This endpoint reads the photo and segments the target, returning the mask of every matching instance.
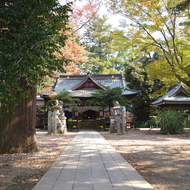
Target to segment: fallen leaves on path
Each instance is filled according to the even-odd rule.
[[[131,165],[157,190],[190,190],[190,137],[186,135],[162,135],[156,130],[151,131],[147,130],[129,130],[127,134],[125,135],[110,134],[109,132],[100,132],[100,133]]]

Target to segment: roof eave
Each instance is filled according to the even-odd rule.
[[[170,105],[179,105],[183,104],[184,105],[188,105],[186,104],[190,105],[190,101],[179,101],[181,102],[175,101],[163,101],[155,103],[154,102],[150,105],[154,106],[167,105],[165,104]]]

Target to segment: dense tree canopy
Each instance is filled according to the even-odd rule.
[[[134,1],[128,0],[124,1],[118,0],[110,1],[110,6],[113,12],[122,14],[125,17],[131,20],[131,29],[133,29],[133,34],[132,39],[133,45],[137,45],[141,50],[145,49],[149,52],[156,52],[163,58],[150,64],[154,64],[154,68],[159,72],[157,73],[167,72],[171,77],[174,83],[176,80],[184,82],[188,86],[190,86],[190,60],[189,56],[190,48],[188,44],[189,40],[189,25],[184,22],[189,20],[185,11],[181,12],[173,8],[182,1],[178,0],[167,0],[169,1],[159,0],[154,1],[148,0],[138,0]],[[153,76],[155,74],[150,72],[149,74]],[[160,76],[160,77],[163,81],[165,79]],[[159,67],[161,63],[163,66]]]
[[[66,38],[65,34],[59,31],[64,30],[68,19],[68,6],[61,6],[55,0],[49,1],[48,0],[42,1],[38,0],[31,3],[26,0],[10,1],[5,1],[0,10],[0,33],[1,37],[0,46],[0,94],[1,92],[0,101],[4,106],[8,105],[9,106],[14,105],[16,101],[18,103],[20,98],[27,97],[25,89],[18,85],[18,81],[19,77],[24,77],[27,81],[27,86],[32,86],[40,80],[44,75],[51,75],[55,70],[59,70],[63,71],[62,65],[66,58],[56,59],[55,52],[60,52],[60,46],[64,47]]]
[[[69,12],[69,23],[67,26],[67,30],[65,31],[61,31],[63,34],[67,36],[64,47],[61,47],[61,53],[57,52],[55,52],[56,58],[57,56],[59,60],[63,57],[67,59],[68,60],[68,64],[63,63],[63,68],[65,72],[65,73],[70,74],[76,75],[81,73],[80,64],[85,64],[87,60],[87,58],[85,54],[85,46],[83,46],[80,42],[80,30],[82,30],[85,26],[85,25],[91,21],[93,17],[95,17],[101,5],[101,0],[97,0],[85,1],[81,2],[78,0],[70,0],[72,12]],[[52,94],[51,90],[56,80],[54,79],[63,71],[58,71],[54,72],[53,76],[48,77],[48,76],[43,77],[43,82],[41,82],[38,86],[38,92],[47,92]]]
[[[107,18],[105,15],[101,17],[97,16],[93,18],[92,22],[86,25],[86,30],[83,35],[82,42],[86,47],[87,54],[88,60],[85,64],[82,64],[81,68],[84,72],[91,71],[95,74],[99,73],[100,74],[105,74],[118,73],[122,71],[123,69],[123,57],[121,53],[126,47],[128,44],[127,38],[125,36],[123,31],[116,29],[113,28],[112,25],[107,23]]]
[[[190,0],[183,0],[185,1],[180,1],[178,5],[177,3],[177,6],[175,8],[180,11],[186,10],[189,9],[190,4]]]
[[[0,13],[0,85],[0,99],[1,105],[0,110],[3,111],[0,115],[0,153],[28,152],[37,150],[37,144],[35,138],[36,114],[36,84],[46,75],[51,75],[56,70],[63,70],[63,62],[66,62],[65,58],[58,59],[55,54],[56,51],[61,53],[60,49],[65,45],[66,36],[64,33],[68,20],[68,11],[70,10],[68,5],[61,6],[56,0],[37,0],[33,1],[23,0],[6,0],[1,2]]]
[[[128,111],[133,112],[136,117],[136,121],[138,122],[138,125],[142,125],[143,123],[149,119],[150,106],[153,101],[157,98],[153,94],[157,91],[164,86],[162,82],[161,81],[157,79],[155,80],[151,80],[146,72],[145,66],[149,64],[154,61],[154,59],[144,55],[139,55],[134,58],[127,61],[125,75],[126,80],[129,88],[141,90],[141,92],[133,101],[128,109]]]

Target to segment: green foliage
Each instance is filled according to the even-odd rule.
[[[39,128],[44,128],[44,127],[47,122],[47,113],[46,115],[47,112],[45,107],[37,107],[36,110],[36,117],[37,115],[36,120],[36,127]]]
[[[152,80],[158,79],[162,80],[165,85],[160,89],[154,93],[154,95],[161,96],[167,92],[168,88],[169,87],[178,82],[179,82],[177,78],[174,76],[172,71],[168,65],[166,64],[166,60],[162,58],[161,59],[155,60],[155,61],[151,63],[146,66],[146,71],[151,81]]]
[[[65,90],[64,88],[58,95],[53,98],[54,99],[48,100],[48,101],[46,105],[48,110],[52,110],[52,106],[56,105],[56,100],[64,102],[63,103],[63,106],[62,104],[63,109],[68,108],[73,108],[71,109],[75,110],[79,109],[77,107],[77,102],[80,102],[80,99],[72,97],[70,92]]]
[[[56,96],[55,100],[56,99],[63,102],[63,108],[68,108],[68,107],[73,109],[76,110],[77,110],[77,102],[80,102],[80,99],[72,97],[69,91],[67,91],[64,89]]]
[[[151,106],[150,108],[151,103],[158,97],[152,97],[152,96],[156,90],[160,89],[163,85],[163,83],[158,80],[150,80],[148,75],[147,75],[145,67],[153,61],[154,61],[154,59],[147,56],[141,55],[137,56],[137,57],[127,61],[125,75],[126,80],[129,88],[134,89],[141,90],[141,92],[135,99],[135,100],[131,103],[132,107],[128,107],[127,110],[134,113],[134,115],[137,117],[136,120],[140,127],[140,125],[148,120],[149,120],[149,113]]]
[[[93,100],[89,100],[88,103],[94,105],[102,107],[102,109],[109,108],[113,107],[113,101],[118,101],[120,104],[121,105],[125,106],[127,103],[127,99],[126,101],[122,95],[122,89],[118,87],[112,88],[107,87],[105,90],[101,89],[96,90],[96,92],[94,93],[92,93],[93,98],[91,99]]]
[[[156,109],[154,113],[155,114],[154,121],[154,125],[155,125],[160,128],[161,128],[161,132],[164,134],[179,134],[184,133],[184,121],[185,117],[184,112],[172,110],[173,109],[163,110]]]
[[[90,71],[95,74],[108,74],[119,73],[124,70],[123,69],[123,65],[125,56],[123,52],[127,48],[129,43],[127,37],[126,39],[125,34],[122,30],[114,29],[111,24],[107,24],[107,18],[105,15],[101,17],[94,17],[91,23],[89,23],[86,27],[86,31],[83,36],[81,40],[86,47],[87,55],[88,59],[87,63],[81,65],[81,69],[85,72]]]
[[[154,70],[158,70],[158,74],[162,74],[159,79],[165,82],[166,78],[164,73],[169,73],[167,77],[176,79],[179,81],[181,81],[190,87],[190,62],[189,55],[190,51],[189,40],[189,31],[190,27],[188,15],[189,15],[189,10],[190,9],[186,8],[181,12],[174,8],[179,4],[187,1],[175,0],[168,0],[166,1],[162,0],[158,0],[154,1],[148,0],[147,1],[137,0],[133,1],[129,0],[121,1],[123,0],[116,0],[112,1],[110,0],[109,5],[113,12],[121,14],[127,18],[132,21],[130,25],[130,29],[131,41],[132,45],[136,47],[139,51],[146,49],[149,53],[153,52],[157,52],[163,59],[156,62],[156,66]],[[149,72],[150,75],[154,76],[154,72]],[[162,63],[162,67],[158,66]],[[150,63],[154,65],[154,62]]]
[[[189,9],[190,1],[190,0],[183,0],[185,1],[181,1],[175,8],[180,11],[186,10]]]
[[[186,127],[189,128],[190,128],[190,120],[187,120],[186,123]]]
[[[21,0],[16,1],[12,0],[5,0],[0,9],[0,64],[0,101],[4,107],[10,108],[12,106],[19,103],[21,99],[30,98],[27,93],[25,88],[21,85],[19,85],[17,79],[22,76],[26,79],[28,87],[34,86],[42,80],[43,76],[50,75],[57,70],[63,71],[62,66],[66,59],[56,59],[55,52],[60,52],[60,47],[64,46],[66,38],[62,31],[66,30],[66,25],[68,22],[68,12],[70,10],[68,5],[61,6],[56,0],[45,0],[42,2],[38,0],[35,1]]]
[[[54,106],[56,104],[56,100],[54,99],[50,99],[52,100],[48,100],[46,104],[47,110],[49,111],[53,111],[52,106]]]
[[[151,116],[150,115],[150,120],[147,121],[148,126],[151,128],[158,128],[159,126],[160,118],[155,115]]]

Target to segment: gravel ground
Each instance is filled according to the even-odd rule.
[[[49,167],[50,167],[67,145],[74,137],[77,133],[69,133],[62,135],[47,135],[46,136],[47,132],[39,131],[37,133],[37,137],[40,150],[39,152],[34,153],[12,154],[8,154],[0,155],[0,190],[32,190],[35,185],[41,178],[45,173]]]
[[[156,190],[190,190],[190,136],[184,135],[162,135],[156,130],[151,131],[147,130],[131,130],[125,135],[110,134],[109,132],[99,132],[103,137],[108,140],[113,147],[138,171]],[[0,190],[32,190],[35,185],[64,149],[76,134],[77,133],[68,133],[64,135],[55,135],[49,136],[44,132],[37,132],[37,136],[40,148],[40,151],[36,153],[20,154],[8,154],[0,155]]]
[[[122,135],[110,134],[107,132],[102,132],[100,133],[105,139],[109,141],[112,146],[138,171],[150,184],[152,184],[153,188],[157,190],[190,190],[190,136],[186,135],[164,135],[160,134],[158,130],[154,130],[150,131],[148,129],[144,130],[130,130],[126,135]]]

